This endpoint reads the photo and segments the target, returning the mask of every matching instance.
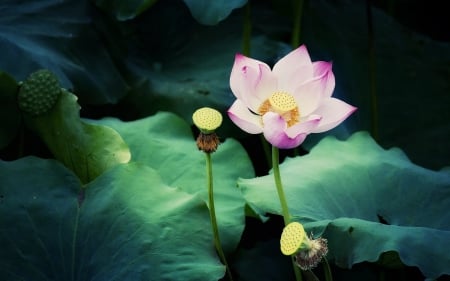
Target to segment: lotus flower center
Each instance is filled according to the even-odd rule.
[[[285,92],[276,92],[270,96],[267,100],[263,102],[258,111],[261,116],[270,111],[280,114],[284,119],[289,127],[299,122],[300,115],[297,104],[294,97],[290,94]]]
[[[293,96],[289,94],[280,92],[281,93],[276,93],[272,95],[269,99],[269,101],[275,111],[282,113],[295,109],[297,106],[295,100]]]

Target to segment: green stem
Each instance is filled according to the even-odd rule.
[[[210,218],[213,232],[214,240],[215,247],[222,263],[225,265],[229,281],[233,281],[232,275],[224,253],[221,244],[218,227],[215,212],[214,198],[213,187],[213,179],[212,168],[211,153],[205,153],[206,157],[207,184],[208,188],[208,196],[209,204]]]
[[[331,270],[330,266],[327,259],[326,258],[325,256],[323,259],[323,264],[325,280],[328,281],[333,281]]]
[[[285,194],[283,188],[280,172],[279,165],[279,152],[278,147],[272,146],[272,166],[274,177],[275,183],[281,206],[284,223],[286,226],[290,222],[291,218]],[[296,279],[296,281],[301,281],[302,277],[301,272],[299,268],[296,264],[293,255],[291,258]]]
[[[259,134],[260,139],[263,149],[266,161],[267,161],[268,169],[272,168],[272,163],[271,159],[270,148],[269,144],[265,138],[263,134]]]
[[[301,21],[303,10],[303,0],[294,0],[294,18],[293,23],[294,21],[293,28],[291,42],[291,44],[293,48],[297,48],[300,44],[301,23]]]
[[[289,211],[285,194],[283,189],[279,167],[279,151],[277,147],[273,146],[272,147],[272,166],[274,177],[275,183],[281,206],[284,223],[286,226],[290,221],[291,217]]]
[[[378,128],[378,103],[376,83],[376,59],[375,54],[374,33],[372,17],[371,4],[371,0],[366,0],[367,25],[368,27],[368,42],[369,76],[370,86],[371,112],[371,131],[373,136],[375,140],[378,140],[379,135]]]
[[[302,274],[300,269],[297,265],[295,261],[294,256],[291,256],[292,263],[294,271],[295,276],[295,280],[297,281],[301,281],[303,280],[302,278]]]
[[[251,43],[252,24],[251,23],[251,14],[250,1],[247,1],[247,3],[245,6],[244,18],[243,31],[243,36],[242,47],[243,55],[248,56],[250,55]]]
[[[77,211],[75,221],[74,231],[72,239],[72,245],[71,268],[71,279],[72,281],[75,280],[75,264],[76,250],[76,246],[78,229],[80,213],[80,209],[78,206]]]
[[[396,0],[388,0],[387,6],[387,10],[388,14],[392,17],[396,16],[395,15]]]

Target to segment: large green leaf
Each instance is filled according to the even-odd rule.
[[[450,154],[450,146],[446,143],[450,136],[449,121],[450,115],[448,85],[450,53],[449,43],[434,41],[403,26],[381,10],[373,8],[375,89],[378,97],[378,139],[384,147],[401,146],[415,163],[435,169],[447,164]],[[142,78],[143,85],[130,100],[143,115],[152,114],[158,110],[172,111],[188,120],[192,111],[203,104],[216,107],[223,112],[230,106],[234,99],[229,88],[229,77],[235,53],[242,52],[243,14],[238,10],[215,27],[197,26],[179,14],[183,7],[177,7],[176,11],[166,1],[159,1],[160,9],[167,8],[166,13],[152,11],[147,22],[138,22],[142,36],[138,40],[142,51],[126,58],[133,73]],[[346,137],[356,129],[370,129],[371,115],[370,77],[366,9],[364,1],[313,1],[304,7],[302,21],[301,42],[306,44],[313,60],[333,61],[333,70],[336,75],[336,87],[334,95],[359,108],[346,122],[349,132],[344,130],[344,125],[330,133]],[[251,5],[252,35],[251,56],[264,61],[271,65],[291,49],[290,45],[281,43],[289,40],[292,30],[292,1],[274,1],[287,11],[282,14],[278,13],[265,1],[253,1]],[[166,27],[162,31],[159,26]]]
[[[115,103],[126,94],[127,85],[118,70],[112,58],[109,50],[105,48],[104,38],[97,34],[92,21],[90,0],[56,0],[22,1],[7,0],[0,3],[0,48],[2,52],[0,56],[0,68],[9,73],[18,80],[22,80],[35,70],[43,68],[49,69],[57,75],[65,88],[74,89],[84,103],[94,104]],[[20,63],[16,62],[20,57]]]
[[[165,185],[155,170],[139,164],[124,164],[111,169],[89,185],[82,197],[79,193],[84,189],[75,175],[55,161],[29,157],[12,162],[0,162],[0,238],[3,244],[0,253],[0,280],[69,280],[73,281],[152,280],[217,280],[224,275],[224,268],[217,258],[211,241],[212,233],[206,226],[209,222],[208,212],[204,203],[195,196]]]
[[[281,166],[282,178],[291,214],[315,234],[322,234],[329,240],[330,256],[339,266],[350,267],[356,263],[367,261],[376,261],[383,252],[396,251],[405,265],[418,266],[425,276],[435,278],[442,274],[450,274],[450,257],[448,253],[450,229],[450,213],[446,211],[450,205],[450,174],[448,170],[438,172],[425,169],[415,165],[398,149],[384,150],[375,143],[367,133],[356,133],[346,141],[339,141],[331,137],[324,139],[306,156],[287,159]],[[249,205],[261,215],[268,213],[281,214],[280,207],[272,175],[262,177],[240,180],[239,185]]]
[[[242,14],[235,14],[214,27],[201,26],[192,21],[183,9],[183,4],[175,10],[171,5],[164,5],[163,1],[159,1],[140,22],[139,28],[142,38],[138,39],[143,45],[142,49],[137,49],[135,55],[127,58],[127,63],[133,74],[142,80],[139,88],[132,92],[126,101],[145,116],[151,115],[159,111],[168,111],[173,112],[182,117],[187,121],[191,119],[192,114],[198,107],[209,106],[224,112],[230,107],[235,98],[231,92],[229,85],[229,77],[236,53],[242,52]],[[267,37],[254,35],[251,39],[252,49],[252,56],[261,60],[269,61],[278,56],[280,52],[286,50],[286,46]],[[226,117],[222,128],[237,134],[236,126]],[[162,31],[160,25],[166,27]],[[178,18],[173,22],[172,17]]]
[[[112,1],[108,0],[94,0],[95,4],[102,9],[107,12],[114,15],[118,20],[122,21],[129,20],[134,18],[149,8],[159,0],[131,0],[133,1],[127,0],[128,1],[122,0],[116,0]]]
[[[127,163],[130,159],[130,152],[128,147],[119,134],[111,128],[104,126],[88,124],[81,120],[79,114],[79,107],[76,96],[64,89],[62,89],[60,97],[54,107],[44,114],[36,116],[32,116],[25,114],[25,119],[27,126],[38,134],[46,144],[56,159],[60,161],[77,174],[84,184],[96,178],[103,172],[119,163]]]
[[[202,199],[206,201],[208,197],[206,184],[205,155],[197,149],[194,137],[188,124],[174,114],[162,112],[151,117],[131,122],[123,122],[117,119],[108,118],[95,122],[113,128],[118,131],[130,147],[132,160],[143,163],[157,170],[166,184],[178,187],[192,194],[199,194]],[[249,177],[254,176],[251,163],[245,151],[238,142],[232,139],[227,139],[212,156],[215,201],[217,217],[221,238],[225,251],[232,251],[237,245],[244,227],[245,202],[240,192],[236,187],[236,181],[240,176]]]
[[[214,25],[225,19],[232,11],[234,9],[242,7],[248,0],[217,0],[213,1],[205,0],[183,0],[189,8],[192,14],[196,20],[203,24],[208,25]]]
[[[374,77],[374,87],[377,97],[378,141],[385,147],[400,146],[414,162],[436,170],[447,164],[450,158],[450,147],[447,142],[450,137],[450,128],[447,120],[450,120],[450,107],[449,82],[450,43],[435,41],[404,26],[391,16],[376,7],[372,7],[373,38],[368,37],[366,6],[364,1],[353,0],[351,1],[310,1],[312,5],[305,5],[302,27],[303,41],[308,47],[314,59],[333,60],[333,69],[336,75],[336,86],[335,95],[340,96],[350,103],[358,107],[353,120],[358,120],[358,128],[366,130],[371,127],[372,100],[370,91],[371,85],[370,77]],[[373,40],[374,49],[373,68],[369,65],[370,59],[368,44],[369,40]]]

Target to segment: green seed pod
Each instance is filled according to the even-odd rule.
[[[20,109],[34,116],[43,114],[50,110],[56,103],[61,93],[61,88],[57,77],[53,73],[46,69],[42,69],[31,74],[21,85],[18,95],[18,103]]]

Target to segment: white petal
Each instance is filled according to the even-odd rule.
[[[252,110],[256,112],[265,99],[267,99],[276,88],[277,82],[268,65],[257,60],[238,54],[237,53],[230,77],[230,87],[235,96],[247,105]]]
[[[306,120],[302,120],[301,122],[290,127],[286,129],[286,134],[290,137],[294,137],[300,134],[306,134],[306,135],[310,133],[319,125],[321,118],[321,116],[317,115],[310,115]]]
[[[257,134],[262,133],[263,130],[260,116],[252,113],[241,100],[236,100],[228,110],[228,115],[231,120],[240,128],[246,132],[252,134]]]
[[[311,60],[306,47],[303,45],[298,48],[292,51],[288,54],[282,58],[274,65],[273,70],[274,75],[278,78],[279,87],[283,90],[290,90],[283,87],[289,87],[293,82],[297,85],[309,79],[313,78],[313,69]]]
[[[301,144],[304,140],[308,134],[299,134],[290,138],[285,131],[286,129],[286,123],[284,119],[279,114],[272,112],[268,112],[263,116],[264,130],[264,136],[267,140],[272,145],[281,149],[288,149],[296,147]]]
[[[322,116],[322,119],[317,127],[311,132],[316,133],[320,133],[334,128],[344,121],[347,117],[353,113],[357,108],[342,101],[338,99],[334,98],[328,98],[323,101],[319,107],[314,113],[315,114]]]

